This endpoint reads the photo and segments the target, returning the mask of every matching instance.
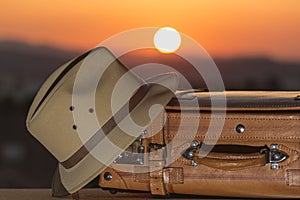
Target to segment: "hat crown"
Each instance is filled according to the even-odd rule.
[[[115,104],[116,107],[120,107],[128,101],[129,92],[144,84],[144,82],[120,63],[106,48],[100,47],[89,52],[86,57],[80,60],[71,68],[66,72],[65,71],[71,63],[66,64],[60,68],[49,77],[38,93],[30,109],[27,120],[27,126],[30,132],[60,161],[64,161],[80,148],[84,142],[90,138],[106,121],[112,117],[115,111],[112,108],[112,94],[116,85],[121,88],[117,91],[123,91]],[[52,87],[52,91],[44,99],[47,90]],[[123,79],[123,84],[117,84],[120,79]],[[62,77],[59,76],[64,73],[66,74]],[[56,81],[58,77],[60,77],[60,81]],[[53,83],[57,84],[53,87]]]

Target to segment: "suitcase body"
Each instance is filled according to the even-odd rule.
[[[218,97],[224,95],[218,92],[187,92],[182,93],[172,100],[161,114],[123,154],[101,173],[99,183],[100,187],[114,189],[148,191],[154,195],[183,194],[240,197],[279,197],[300,198],[300,97],[298,92],[243,92],[236,91],[226,92],[227,106],[211,107],[211,98],[220,101]],[[193,105],[194,101],[198,102],[198,106]]]

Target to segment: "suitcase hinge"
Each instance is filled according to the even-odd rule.
[[[143,134],[137,138],[129,147],[116,158],[113,162],[115,164],[125,164],[140,165],[144,165],[144,158],[145,148],[143,145]]]

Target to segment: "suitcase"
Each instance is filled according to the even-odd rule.
[[[109,166],[100,174],[99,185],[102,188],[121,190],[150,191],[152,195],[184,194],[235,197],[255,197],[300,198],[300,162],[299,158],[300,144],[300,92],[242,91],[210,92],[206,91],[180,91],[168,104],[165,109],[129,148],[125,151]],[[226,96],[226,104],[221,104],[222,96]]]

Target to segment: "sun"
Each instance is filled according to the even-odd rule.
[[[180,34],[176,29],[169,27],[165,27],[158,29],[155,34],[153,40],[155,48],[159,51],[163,53],[172,53],[176,51],[180,47],[181,43],[181,38]]]

